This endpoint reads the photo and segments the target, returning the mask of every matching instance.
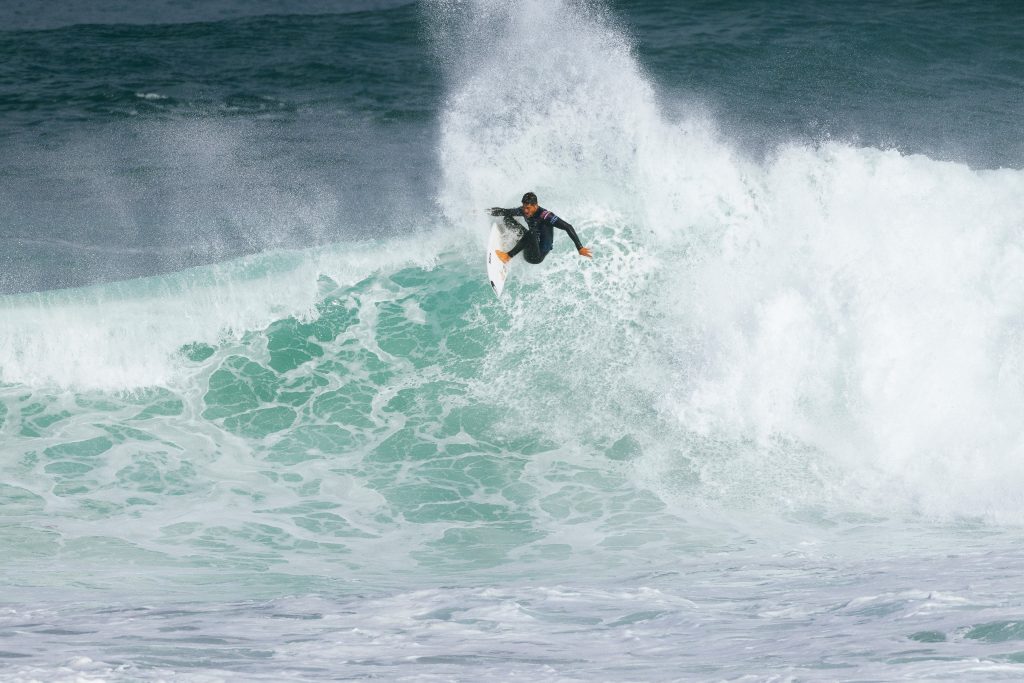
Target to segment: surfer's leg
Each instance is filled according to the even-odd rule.
[[[546,253],[538,251],[528,250],[524,250],[523,254],[524,258],[528,263],[533,264],[538,264],[542,262],[546,256]]]
[[[525,261],[531,264],[539,264],[544,260],[546,253],[541,251],[540,247],[539,236],[535,231],[531,230],[526,232],[510,253],[512,257],[521,250]]]

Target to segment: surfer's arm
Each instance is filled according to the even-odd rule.
[[[510,218],[522,215],[522,209],[520,208],[507,209],[499,207],[493,207],[487,210],[491,215],[496,217],[501,216],[506,218]]]
[[[566,232],[578,250],[584,248],[579,238],[572,225],[560,218],[557,218],[553,224],[556,227]]]
[[[579,238],[572,225],[560,218],[557,218],[553,224],[556,227],[565,231],[573,242],[578,252],[582,255],[588,257],[592,257],[589,249],[583,246]]]

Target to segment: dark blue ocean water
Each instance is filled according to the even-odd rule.
[[[0,150],[5,160],[0,194],[3,210],[0,291],[13,292],[83,285],[165,271],[276,247],[296,247],[407,232],[431,222],[437,209],[438,117],[450,89],[437,54],[454,47],[428,35],[430,6],[401,2],[309,3],[238,3],[5,3],[0,10]],[[1024,10],[1016,3],[894,3],[633,2],[594,7],[630,39],[640,64],[650,74],[666,112],[706,111],[738,147],[761,157],[783,142],[833,139],[963,162],[977,168],[1021,167],[1024,157],[1020,127],[1024,73],[1021,37]],[[558,80],[540,77],[534,87],[558,99]],[[553,30],[538,20],[538,34]]]
[[[808,139],[831,137],[878,147],[890,147],[987,168],[1006,166],[1020,169],[1024,154],[1017,118],[1023,107],[1024,51],[1021,46],[1024,8],[1013,2],[977,3],[918,1],[887,3],[800,2],[792,3],[750,2],[622,3],[620,10],[637,39],[637,53],[667,91],[685,94],[710,106],[730,133],[759,145],[772,145],[785,138]]]

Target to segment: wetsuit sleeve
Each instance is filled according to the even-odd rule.
[[[488,211],[490,211],[490,215],[495,216],[503,216],[507,218],[511,218],[515,216],[522,216],[522,207],[518,207],[514,209],[503,209],[500,207],[494,207]]]
[[[583,246],[579,238],[572,225],[560,218],[556,218],[553,226],[565,231],[573,242],[578,252]]]

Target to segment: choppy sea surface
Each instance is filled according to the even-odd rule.
[[[0,680],[17,681],[405,680],[410,681],[1019,680],[1024,674],[1024,238],[1024,8],[1017,3],[945,3],[436,1],[13,2],[0,6]],[[504,297],[494,298],[483,272],[489,206],[513,206],[527,189],[576,228],[595,259],[579,259],[564,235],[541,266],[516,261]]]

